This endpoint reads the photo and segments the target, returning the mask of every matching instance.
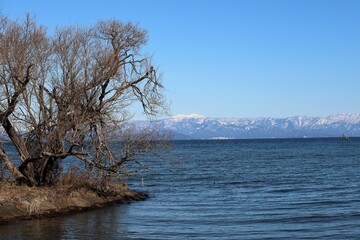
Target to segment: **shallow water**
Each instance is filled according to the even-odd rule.
[[[0,239],[275,239],[358,239],[360,231],[360,140],[354,138],[351,143],[337,143],[336,139],[297,139],[263,140],[185,141],[175,141],[171,155],[176,161],[151,162],[148,158],[148,164],[153,166],[153,171],[144,174],[144,187],[138,179],[130,180],[130,186],[150,194],[151,198],[146,201],[123,205],[119,205],[69,216],[64,216],[48,219],[25,221],[0,226]]]

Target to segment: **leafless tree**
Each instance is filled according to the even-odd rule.
[[[142,134],[131,130],[127,123],[131,116],[129,109],[137,102],[141,104],[145,114],[150,118],[155,117],[164,110],[164,101],[161,93],[162,87],[157,69],[153,67],[151,57],[141,53],[141,47],[145,45],[147,40],[147,32],[132,23],[123,23],[116,20],[100,21],[93,27],[80,27],[76,26],[61,28],[52,35],[48,34],[46,28],[38,25],[34,19],[28,15],[23,22],[10,20],[4,16],[0,16],[0,122],[8,137],[17,149],[21,160],[18,165],[0,147],[0,157],[13,177],[30,185],[45,185],[54,183],[61,170],[61,161],[71,156],[85,163],[88,169],[104,177],[123,175],[137,170],[123,167],[130,162],[141,165],[136,156],[151,149],[156,144],[160,144],[159,136],[152,131]]]

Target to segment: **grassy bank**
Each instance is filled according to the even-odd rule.
[[[57,216],[57,215],[74,213],[90,209],[99,208],[113,204],[126,203],[133,201],[144,200],[148,197],[146,194],[131,190],[124,184],[109,184],[105,186],[101,186],[96,184],[87,183],[75,184],[65,184],[53,187],[38,187],[16,186],[15,183],[7,181],[0,181],[0,223],[28,219]]]

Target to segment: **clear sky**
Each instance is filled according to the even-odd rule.
[[[96,23],[100,19],[116,18],[125,21],[136,22],[149,31],[149,43],[144,50],[153,55],[155,63],[163,73],[164,84],[167,89],[165,93],[174,115],[196,113],[212,117],[283,117],[299,115],[318,116],[325,116],[338,113],[360,113],[360,1],[341,0],[337,1],[325,0],[288,0],[284,1],[232,0],[138,0],[134,1],[112,0],[63,0],[59,1],[39,0],[0,0],[0,12],[12,18],[22,18],[26,12],[36,15],[38,22],[48,26],[50,32],[57,26],[73,24],[88,25]]]

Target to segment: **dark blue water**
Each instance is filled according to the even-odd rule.
[[[150,193],[151,198],[147,201],[115,206],[79,214],[48,219],[25,221],[0,226],[0,239],[7,239],[188,239],[359,239],[360,233],[360,139],[353,138],[351,143],[339,143],[334,139],[231,140],[221,141],[175,141],[171,154],[172,160],[163,160],[158,162],[148,159],[147,164],[153,166],[153,171],[144,173],[144,186],[139,179],[130,180],[129,186]]]

